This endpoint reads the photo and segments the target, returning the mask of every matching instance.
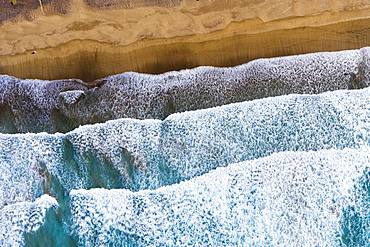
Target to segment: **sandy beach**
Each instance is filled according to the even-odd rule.
[[[0,73],[13,75],[23,78],[58,79],[67,78],[78,78],[89,81],[111,74],[132,71],[155,73],[203,65],[224,66],[233,66],[261,57],[272,57],[322,51],[331,51],[360,48],[370,44],[370,1],[314,1],[309,4],[299,2],[292,4],[288,1],[229,1],[225,0],[209,1],[120,1],[94,1],[72,0],[70,1],[45,1],[42,11],[38,6],[38,0],[34,4],[34,9],[27,8],[27,12],[2,18],[0,28]]]

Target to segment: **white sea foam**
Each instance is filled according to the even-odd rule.
[[[289,152],[279,153],[260,159],[230,165],[225,168],[219,168],[204,175],[179,184],[162,187],[156,190],[148,190],[140,191],[95,189],[91,190],[74,190],[70,193],[71,199],[73,227],[80,239],[80,246],[108,246],[113,243],[122,243],[122,246],[269,246],[333,246],[340,243],[340,221],[344,208],[350,205],[355,206],[356,199],[359,195],[355,193],[354,187],[366,170],[370,168],[370,150],[368,146],[360,149],[328,150],[313,152]],[[363,229],[365,233],[369,229]]]
[[[303,151],[336,148],[354,147],[370,143],[370,88],[359,90],[330,92],[320,95],[292,95],[256,100],[249,102],[238,103],[210,109],[175,114],[162,121],[158,120],[140,120],[126,119],[114,120],[101,124],[84,126],[66,134],[26,134],[8,135],[0,134],[0,170],[3,175],[0,180],[0,207],[11,203],[34,199],[44,193],[57,193],[54,188],[68,190],[93,187],[138,189],[153,188],[174,183],[201,175],[215,168],[238,162],[257,158],[284,151]]]
[[[34,232],[38,230],[44,223],[46,214],[48,210],[52,208],[56,209],[58,207],[58,203],[54,198],[47,195],[44,195],[38,198],[33,202],[22,202],[9,205],[5,207],[0,210],[0,245],[3,246],[15,247],[20,246],[24,246],[24,234]]]
[[[98,86],[90,89],[82,82],[78,80],[44,81],[38,80],[22,80],[8,76],[0,76],[0,114],[7,115],[6,119],[0,119],[0,132],[7,133],[30,132],[65,132],[84,124],[101,122],[125,117],[142,119],[151,118],[162,119],[175,112],[181,112],[218,106],[236,102],[296,93],[301,94],[314,94],[341,89],[357,89],[366,87],[370,85],[370,48],[366,47],[358,50],[335,52],[327,52],[267,59],[259,59],[239,66],[227,68],[203,67],[158,75],[152,75],[129,72],[104,78]]]

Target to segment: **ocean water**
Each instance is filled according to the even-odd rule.
[[[304,151],[336,148],[357,147],[370,142],[369,131],[370,127],[369,88],[355,91],[338,91],[316,95],[292,95],[258,100],[191,112],[175,114],[162,121],[158,120],[144,120],[122,119],[95,125],[87,125],[65,134],[24,134],[8,135],[0,134],[0,159],[2,179],[0,186],[0,206],[25,200],[32,200],[45,193],[53,195],[59,199],[73,189],[86,188],[126,188],[131,190],[152,189],[186,180],[203,174],[218,167],[242,161],[266,156],[276,152],[289,151]]]
[[[48,213],[58,208],[58,204],[55,198],[51,197],[47,195],[43,195],[32,202],[20,202],[5,206],[0,209],[0,246],[23,246],[28,244],[24,240],[24,234],[29,233],[36,232],[45,222],[46,217]]]
[[[219,168],[199,177],[175,185],[165,186],[155,190],[145,190],[137,192],[122,189],[110,190],[103,189],[83,190],[75,190],[71,191],[72,230],[78,237],[80,246],[108,246],[120,243],[124,246],[278,246],[365,246],[369,244],[369,235],[370,230],[369,219],[370,209],[369,204],[370,148],[331,150],[303,152],[287,152],[279,153],[263,158],[230,165],[225,168]]]
[[[99,123],[114,119],[124,118],[147,119],[164,119],[174,113],[208,108],[233,103],[269,97],[291,94],[317,94],[329,91],[349,89],[360,89],[370,86],[370,47],[355,50],[317,53],[266,59],[258,59],[242,65],[228,68],[200,67],[188,70],[174,71],[158,75],[152,75],[129,72],[110,76],[99,81],[96,87],[88,87],[82,81],[75,79],[68,80],[50,81],[20,79],[0,74],[0,133],[9,133],[46,132],[50,133],[71,131],[81,125]]]
[[[99,88],[87,89],[70,80],[59,82],[41,82],[0,76],[0,176],[0,246],[347,246],[370,247],[370,100],[369,59],[368,48],[362,50],[259,61],[233,68],[219,69],[207,67],[155,76],[132,74],[112,76]],[[267,91],[255,91],[253,87],[262,82],[266,84]],[[92,114],[97,99],[104,107],[96,110],[96,115]],[[171,107],[167,107],[169,94],[172,100]],[[14,101],[17,93],[22,96],[19,101]],[[239,86],[244,83],[247,87],[240,91]],[[144,87],[144,94],[136,94]],[[94,116],[89,121],[85,116]],[[132,103],[126,105],[126,98]],[[257,95],[249,95],[251,90]],[[109,96],[105,102],[103,95]],[[23,133],[30,131],[42,133]]]

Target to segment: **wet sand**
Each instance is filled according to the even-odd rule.
[[[120,1],[119,5],[115,1],[81,0],[53,1],[49,4],[45,1],[43,12],[37,7],[28,11],[27,15],[23,13],[3,19],[0,28],[0,73],[25,78],[56,79],[69,78],[78,78],[89,81],[112,74],[130,71],[157,73],[202,65],[231,66],[247,62],[256,58],[290,55],[322,51],[332,51],[358,48],[370,45],[370,4],[366,1],[313,1],[309,5],[301,3],[292,4],[288,1],[259,0],[255,1],[228,1],[224,0],[210,1]]]

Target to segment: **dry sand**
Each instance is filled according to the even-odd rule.
[[[148,0],[105,1],[101,0],[44,1],[44,14],[37,6],[38,0],[33,7],[25,6],[23,10],[10,14],[0,19],[0,73],[13,75],[24,78],[58,79],[63,78],[79,78],[89,81],[111,74],[127,71],[135,71],[157,73],[175,69],[187,68],[203,65],[230,66],[246,62],[255,58],[288,55],[320,51],[330,51],[357,48],[370,45],[370,0],[315,0],[311,1],[265,0],[244,1],[240,0],[162,0],[158,1]]]

